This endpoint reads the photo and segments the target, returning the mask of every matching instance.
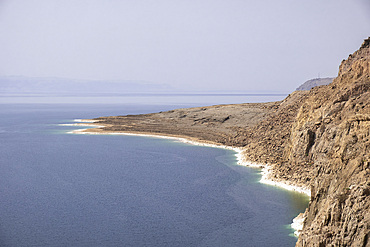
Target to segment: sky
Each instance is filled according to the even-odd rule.
[[[0,0],[0,76],[17,75],[36,77],[57,77],[94,80],[141,80],[157,83],[166,83],[180,90],[192,91],[291,92],[307,80],[319,77],[333,77],[337,76],[339,63],[360,47],[364,39],[370,36],[370,0],[312,0],[308,1],[286,0],[262,0],[258,1],[238,0],[104,0]]]

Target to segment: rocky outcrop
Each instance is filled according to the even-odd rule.
[[[299,236],[296,246],[370,246],[370,38],[365,40],[360,49],[341,63],[338,75],[329,85],[315,87],[308,91],[296,91],[280,102],[253,104],[227,105],[181,109],[153,114],[96,118],[98,122],[107,127],[94,130],[98,132],[111,131],[179,136],[207,142],[242,148],[245,160],[269,165],[273,172],[269,174],[269,179],[278,182],[288,183],[311,188],[311,199],[305,214],[304,226]]]

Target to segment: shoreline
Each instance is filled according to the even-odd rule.
[[[233,150],[237,159],[237,165],[244,166],[261,169],[262,176],[259,182],[263,184],[279,187],[286,190],[293,191],[304,194],[309,197],[311,196],[311,192],[309,188],[304,187],[292,184],[288,181],[284,182],[271,179],[271,175],[273,172],[272,166],[268,164],[263,164],[253,163],[245,159],[242,148],[233,147],[205,141],[201,141],[197,140],[184,136],[159,135],[155,134],[141,133],[119,132],[101,132],[87,131],[91,128],[81,129],[66,132],[72,134],[80,134],[103,135],[118,135],[135,136],[150,137],[174,140],[177,141],[193,145]],[[89,119],[75,119],[74,121],[80,123],[70,124],[59,124],[62,126],[87,126],[92,127],[92,129],[105,127],[104,125],[93,124],[100,121]],[[303,227],[303,224],[306,217],[304,212],[296,216],[293,221],[290,225],[294,230],[294,235],[298,237]]]
[[[235,151],[236,152],[235,156],[237,157],[237,164],[242,166],[246,166],[256,168],[260,168],[262,172],[262,177],[260,181],[262,183],[274,186],[280,187],[287,190],[294,191],[305,194],[309,197],[311,196],[311,192],[309,188],[304,187],[292,184],[288,182],[276,181],[271,179],[269,175],[274,171],[271,166],[267,164],[252,163],[244,158],[242,152],[245,151],[241,148],[233,147],[205,141],[193,140],[188,137],[182,136],[160,135],[144,133],[118,132],[89,132],[88,129],[79,129],[68,132],[68,133],[73,134],[113,135],[123,135],[138,136],[159,138],[166,139],[176,140],[181,142],[199,146],[204,146],[218,148],[222,148]],[[94,124],[93,123],[98,121],[87,119],[75,119],[74,121],[81,123],[73,124],[60,124],[66,126],[88,126],[97,128],[101,128],[106,126]]]
[[[308,91],[295,91],[282,101],[259,104],[250,104],[215,106],[179,109],[164,112],[136,115],[115,116],[95,118],[106,128],[87,131],[163,133],[171,135],[186,136],[200,141],[205,140],[233,147],[241,147],[244,151],[238,153],[239,165],[259,166],[262,170],[261,183],[266,183],[286,189],[297,190],[308,195],[312,194],[307,209],[293,220],[291,227],[297,230],[295,234],[299,236],[295,246],[368,246],[370,237],[370,214],[368,209],[370,205],[370,158],[369,154],[370,140],[369,136],[370,92],[369,68],[370,56],[370,38],[366,38],[360,48],[340,63],[338,75],[331,84],[312,88]]]

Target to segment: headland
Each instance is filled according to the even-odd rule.
[[[295,186],[310,191],[311,199],[305,213],[299,217],[303,225],[296,246],[370,246],[370,37],[362,43],[360,48],[340,64],[338,76],[328,85],[315,87],[308,91],[295,91],[283,100],[278,102],[212,106],[182,109],[149,114],[103,117],[93,119],[96,124],[103,127],[81,131],[98,134],[111,133],[124,133],[166,136],[177,138],[184,138],[193,142],[236,148],[240,151],[240,158],[243,162],[262,165],[266,167],[265,179],[279,185]]]

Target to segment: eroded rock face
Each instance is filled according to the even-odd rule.
[[[292,128],[290,144],[287,148],[286,153],[289,163],[298,164],[306,159],[310,160],[315,176],[310,178],[311,192],[311,201],[306,212],[307,217],[303,229],[296,246],[370,246],[370,134],[370,39],[367,39],[358,51],[342,62],[338,76],[330,85],[312,89],[307,99],[300,109]]]

